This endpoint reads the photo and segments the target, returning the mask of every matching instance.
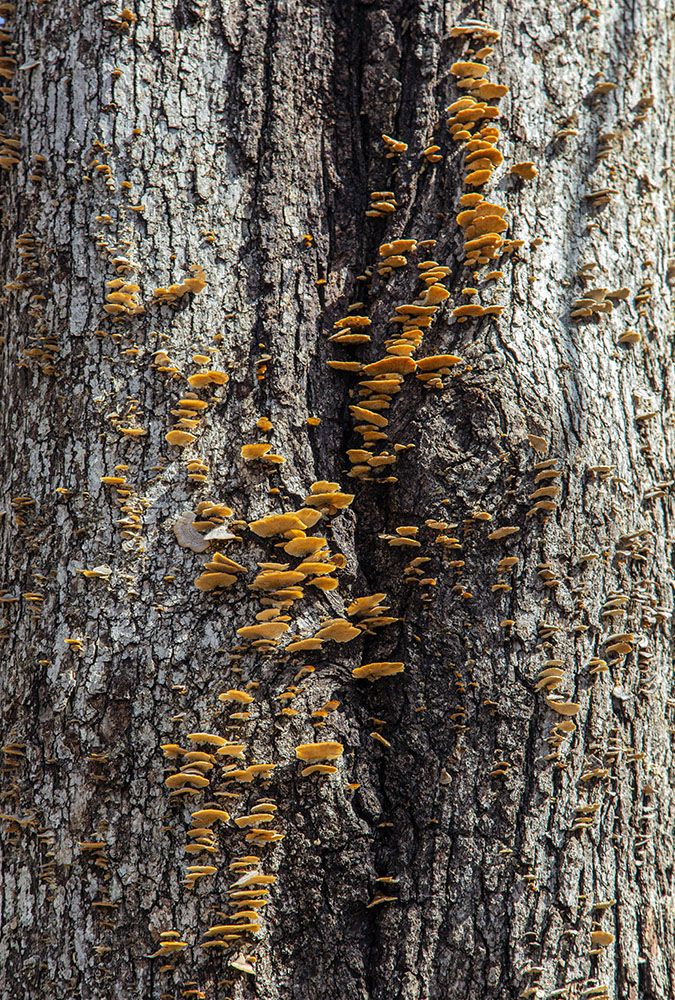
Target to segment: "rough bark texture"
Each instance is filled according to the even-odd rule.
[[[111,3],[3,6],[15,47],[4,135],[21,140],[16,162],[3,174],[2,519],[4,641],[0,994],[4,998],[260,997],[266,1000],[493,1000],[500,997],[663,999],[675,993],[671,610],[673,511],[669,490],[675,446],[671,295],[667,280],[672,235],[675,29],[667,0],[489,4],[481,11],[453,2],[367,0],[142,0],[128,22]],[[314,480],[336,481],[356,499],[313,529],[346,557],[336,591],[312,588],[288,610],[291,637],[310,636],[354,597],[383,591],[396,622],[313,652],[255,651],[235,633],[259,613],[261,592],[248,589],[261,562],[285,559],[284,552],[243,526],[225,550],[249,571],[230,589],[202,593],[193,584],[208,557],[178,546],[172,525],[204,500],[229,505],[240,522],[300,508]],[[502,317],[456,321],[473,276],[464,264],[458,213],[466,154],[447,132],[445,108],[463,95],[450,68],[470,44],[450,29],[473,15],[499,29],[489,77],[511,88],[499,104],[504,159],[485,195],[509,209],[509,236],[525,243],[502,262],[503,279],[478,282],[481,302],[504,305]],[[463,359],[439,391],[408,375],[388,411],[390,440],[405,445],[385,484],[350,478],[346,450],[361,446],[350,411],[358,381],[325,361],[381,358],[395,307],[419,294],[416,264],[427,255],[449,267],[449,291],[416,356],[451,353]],[[248,745],[242,768],[257,760],[278,766],[252,783],[226,783],[219,762],[207,791],[188,799],[170,796],[163,779],[175,769],[159,748],[200,730],[235,737]],[[260,929],[220,949],[201,949],[206,929],[225,920],[232,861],[259,854],[261,871],[275,875]],[[217,854],[185,854],[190,814],[220,789],[240,794],[221,801],[236,819],[262,797],[275,798],[282,841],[250,844],[233,822],[216,824]],[[194,443],[182,450],[165,442],[177,403],[208,350],[229,383],[193,391],[209,405]],[[294,747],[317,739],[343,743],[337,774],[302,777]],[[438,242],[390,274],[359,280],[394,236]],[[355,301],[372,320],[370,344],[344,349],[327,339]],[[117,321],[102,310],[111,279],[137,283],[146,312]],[[572,305],[587,287],[630,290],[609,312],[572,319]],[[153,303],[153,290],[183,281],[198,264],[209,285],[172,305]],[[405,672],[369,684],[351,677],[358,664],[386,660],[404,662]],[[561,717],[544,696],[580,703],[576,729],[557,747]],[[399,209],[382,220],[363,215],[372,190],[394,190]],[[219,693],[251,683],[250,720],[229,719],[242,705],[217,700]],[[283,465],[244,461],[241,445],[268,440]],[[533,511],[532,493],[548,483],[563,487],[552,512]],[[534,690],[545,662],[563,661],[558,691]],[[418,525],[419,549],[392,547],[381,536]],[[150,959],[167,930],[176,930],[187,949]],[[218,868],[190,889],[182,883],[192,862]],[[519,161],[535,161],[539,176],[524,182],[508,172]],[[562,476],[535,484],[535,466],[549,457]],[[401,156],[386,159],[383,132],[408,144]],[[186,460],[208,465],[205,483],[187,480]],[[629,652],[607,652],[607,638],[630,632]],[[312,716],[329,698],[341,702],[318,729]],[[414,557],[428,557],[421,580],[403,571]],[[127,498],[100,479],[118,474],[127,478]],[[157,350],[166,350],[177,371],[158,371]],[[521,528],[502,542],[487,537],[501,525]],[[616,191],[605,206],[587,195],[604,187]],[[641,343],[617,345],[626,328],[640,332]],[[443,157],[432,165],[421,154],[434,141]],[[590,97],[602,73],[616,88]],[[510,574],[496,574],[506,556],[520,559]],[[590,934],[599,928],[614,937],[604,948]]]

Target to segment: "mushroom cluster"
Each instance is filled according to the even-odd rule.
[[[4,82],[0,89],[3,102],[3,109],[13,113],[17,108],[19,101],[11,85],[17,69],[16,49],[10,23],[17,10],[14,3],[5,2],[0,4],[0,15],[2,22],[0,29],[0,77]],[[10,130],[10,125],[0,131],[0,168],[9,172],[19,163],[20,139],[18,132]],[[35,157],[36,167],[29,179],[37,183],[41,180],[40,166],[45,160],[44,156]],[[7,117],[3,113],[0,117],[0,124],[7,125]]]
[[[189,269],[191,273],[190,277],[185,279],[179,283],[170,285],[168,288],[160,287],[156,289],[153,294],[154,303],[176,306],[187,293],[197,294],[201,292],[207,285],[204,269],[201,265],[192,265]]]
[[[120,509],[123,516],[117,520],[120,530],[120,536],[124,540],[123,545],[126,551],[142,552],[143,548],[142,534],[143,526],[143,517],[149,502],[146,498],[139,496],[134,486],[126,479],[126,474],[129,470],[129,466],[125,464],[120,464],[115,467],[112,475],[101,476],[101,483],[106,486],[114,487],[117,499],[120,504]]]
[[[243,831],[246,851],[272,845],[283,839],[283,833],[272,827],[278,807],[273,798],[257,796],[242,815],[232,817],[231,809],[241,795],[240,788],[248,789],[259,778],[265,781],[277,765],[254,760],[246,766],[243,759],[249,747],[237,739],[210,732],[188,733],[189,749],[174,743],[163,744],[161,748],[173,771],[164,780],[174,802],[209,794],[210,798],[191,811],[191,821],[184,850],[195,863],[187,865],[183,886],[192,890],[197,883],[219,871],[218,859],[224,846],[216,831]],[[228,890],[229,910],[218,914],[223,919],[208,927],[199,946],[205,949],[230,949],[247,943],[252,935],[257,935],[261,928],[261,910],[269,901],[269,886],[276,881],[276,876],[262,872],[262,857],[258,854],[235,854],[228,869],[238,876]],[[220,696],[220,701],[230,701],[249,706],[255,699],[245,691],[231,689]],[[165,947],[160,942],[160,948],[152,957],[163,957],[166,951],[183,949]],[[229,726],[237,725],[243,715],[235,712],[228,721]],[[174,940],[175,932],[162,939]],[[177,770],[173,761],[181,761]]]

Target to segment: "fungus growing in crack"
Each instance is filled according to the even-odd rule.
[[[440,146],[433,144],[423,150],[422,156],[431,164],[438,162],[443,158],[440,152]]]
[[[630,344],[631,345],[638,343],[642,340],[641,334],[633,330],[626,330],[618,339],[618,343],[622,345]]]
[[[607,94],[616,88],[617,84],[610,81],[600,79],[594,86],[589,95],[590,97],[594,97]]]
[[[224,777],[229,780],[233,780],[244,783],[251,783],[258,774],[266,775],[276,767],[276,764],[261,764],[250,765],[245,769],[227,771]]]
[[[179,518],[173,525],[173,530],[179,545],[200,553],[204,551],[209,547],[209,543],[198,533],[194,527],[195,514],[189,510]]]
[[[206,933],[216,933],[222,936],[224,940],[230,941],[235,939],[245,932],[257,932],[261,926],[259,922],[238,923],[218,925],[211,928]]]
[[[407,150],[407,143],[395,139],[385,134],[382,134],[382,139],[384,142],[387,149],[386,157],[389,158],[393,157]]]
[[[357,419],[381,427],[387,426],[389,422],[387,418],[369,409],[354,404],[349,406],[352,415]]]
[[[553,498],[557,497],[561,489],[559,486],[548,486],[544,487],[541,487],[529,495],[529,500],[534,500],[544,498]],[[556,504],[552,506],[555,508]]]
[[[542,452],[548,451],[548,442],[545,438],[541,437],[537,434],[528,434],[527,439],[533,447],[535,451]]]
[[[378,732],[375,731],[370,733],[370,737],[381,743],[381,744],[387,748],[391,748],[391,743],[387,740]]]
[[[268,452],[272,450],[272,445],[264,443],[264,441],[257,444],[245,444],[241,446],[241,457],[248,462],[250,462],[257,458],[262,458],[266,456]]]
[[[412,536],[419,530],[417,527],[405,527],[396,529],[397,535],[382,534],[377,537],[387,541],[387,544],[391,547],[421,547],[421,543]]]
[[[364,664],[352,670],[352,676],[356,679],[364,679],[374,681],[382,677],[393,675],[404,671],[404,666],[403,662],[389,661],[381,661]]]
[[[301,572],[308,576],[323,576],[335,571],[338,567],[331,559],[321,560],[315,555],[314,560],[310,559],[306,559],[299,563],[295,568],[296,572]]]

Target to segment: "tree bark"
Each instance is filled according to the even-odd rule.
[[[672,358],[673,12],[661,0],[609,1],[601,8],[527,1],[482,9],[404,0],[154,0],[123,12],[99,3],[3,5],[1,997],[15,999],[206,997],[209,1000],[661,1000],[675,993],[671,495],[674,436]],[[397,306],[427,303],[417,264],[440,263],[441,301],[413,357],[456,356],[412,370],[371,413],[381,415],[388,441],[354,427],[380,428],[349,406],[376,400],[372,374],[339,370],[327,361],[375,363],[406,329]],[[303,596],[252,587],[264,563],[300,563],[282,547],[304,529],[264,537],[247,525],[268,515],[313,510],[312,485],[355,496],[321,506],[308,538],[326,536],[330,568]],[[458,87],[460,62],[487,60],[490,81],[510,88],[487,99],[498,119],[479,118],[463,132],[447,109],[481,85]],[[508,227],[474,271],[467,192],[504,208]],[[497,122],[503,161],[484,185],[465,183],[481,128]],[[331,773],[303,773],[296,747],[329,740],[343,746]],[[193,794],[164,783],[198,752],[210,783]],[[329,618],[348,621],[349,641],[285,648],[316,635]],[[207,590],[217,551],[241,564],[227,588]],[[355,346],[329,340],[341,318],[368,316]],[[352,672],[364,663],[403,663],[403,671],[370,682]],[[275,878],[253,896],[230,895],[252,870]],[[288,617],[277,642],[238,630]],[[241,759],[189,734],[211,734],[246,747]],[[284,463],[242,455],[242,445],[266,442]],[[232,818],[201,827],[190,813],[213,806]],[[370,614],[349,609],[356,597],[386,595]],[[462,306],[502,307],[501,315],[462,315]],[[395,239],[417,241],[409,251],[377,249]],[[185,885],[190,864],[215,869]],[[195,439],[182,447],[166,434],[181,428]]]

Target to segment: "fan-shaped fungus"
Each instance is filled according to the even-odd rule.
[[[184,446],[191,443],[196,440],[196,437],[188,432],[177,429],[172,429],[165,436],[165,438],[170,445],[180,446]]]
[[[220,735],[203,732],[196,732],[194,733],[188,734],[187,738],[194,743],[204,743],[220,747],[227,745],[229,741]]]
[[[334,619],[323,626],[316,632],[313,638],[324,640],[328,639],[342,643],[350,641],[361,634],[359,629],[354,628],[346,619]]]
[[[219,700],[224,701],[234,701],[239,703],[246,704],[253,702],[254,700],[253,696],[245,691],[234,689],[229,689],[228,691],[221,693],[218,697]]]
[[[237,629],[237,634],[243,638],[254,639],[278,639],[282,634],[290,628],[286,623],[266,622],[258,625],[251,626],[247,626]]]
[[[581,705],[575,702],[569,702],[547,697],[545,699],[547,705],[559,714],[566,716],[574,716],[580,711]]]
[[[537,175],[538,171],[533,162],[529,161],[517,163],[511,167],[509,172],[514,175],[516,175],[523,179],[528,180],[534,179]]]
[[[198,811],[191,814],[192,819],[197,822],[206,827],[210,827],[214,823],[219,820],[225,822],[230,818],[228,813],[224,810],[217,808],[206,808]]]
[[[292,514],[285,514],[269,515],[261,519],[255,521],[249,522],[249,528],[257,535],[261,537],[270,537],[276,534],[281,534],[292,529],[304,530],[306,526],[305,521],[300,518],[296,512]]]
[[[381,661],[364,664],[352,670],[352,676],[357,679],[366,679],[372,681],[382,677],[399,673],[404,671],[404,663],[393,661]]]
[[[209,591],[218,588],[224,588],[236,583],[237,577],[228,573],[220,572],[204,572],[194,582],[196,587],[201,591]]]
[[[337,759],[343,754],[344,748],[343,744],[333,741],[326,741],[317,743],[301,744],[295,747],[297,758],[304,761],[312,762],[316,761]]]
[[[271,445],[267,443],[249,443],[251,444],[246,444],[241,447],[241,455],[245,460],[249,461],[261,458],[271,451]]]

